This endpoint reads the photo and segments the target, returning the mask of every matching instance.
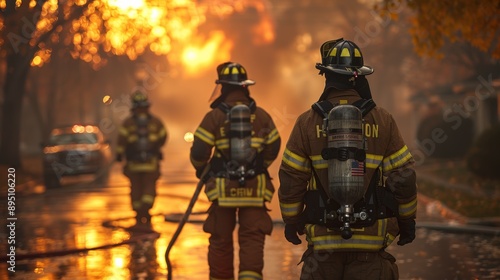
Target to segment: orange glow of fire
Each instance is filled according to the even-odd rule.
[[[258,25],[253,28],[253,43],[258,45],[267,44],[273,42],[275,38],[274,25],[270,16],[266,11],[267,10],[264,2],[260,1],[256,1],[252,3],[254,4],[254,8],[258,11],[261,16],[261,19]]]
[[[106,54],[125,55],[132,61],[148,50],[157,55],[169,55],[169,63],[175,56],[187,75],[195,75],[206,68],[211,67],[218,62],[230,59],[234,43],[223,30],[215,30],[208,34],[200,34],[197,29],[207,21],[207,15],[214,15],[222,18],[235,13],[240,13],[251,7],[257,10],[260,16],[260,22],[253,27],[253,44],[267,44],[274,41],[275,37],[273,23],[263,0],[214,1],[179,0],[163,1],[141,0],[95,0],[91,2],[87,0],[60,1],[56,0],[47,0],[43,5],[39,20],[29,42],[32,47],[36,44],[41,48],[34,57],[31,65],[41,67],[49,60],[51,55],[48,45],[38,40],[55,26],[61,15],[68,16],[75,11],[75,6],[86,5],[82,16],[71,21],[68,32],[62,32],[64,27],[58,27],[55,32],[51,32],[50,42],[73,46],[71,56],[92,64],[96,70],[107,63]],[[37,1],[29,0],[29,7],[33,8]],[[0,0],[0,7],[5,7],[5,0]],[[23,1],[19,0],[15,4],[20,6]],[[0,21],[0,28],[5,24]]]
[[[267,16],[262,18],[258,25],[253,28],[253,43],[257,45],[261,45],[266,44],[273,42],[275,38],[274,27],[274,26],[270,18],[270,17]]]
[[[198,44],[190,44],[185,47],[181,57],[181,62],[188,74],[195,75],[199,72],[212,66],[215,61],[224,61],[229,60],[233,43],[225,37],[224,33],[220,31],[213,32],[207,40],[203,40]]]

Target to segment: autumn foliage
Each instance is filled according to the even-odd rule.
[[[410,19],[411,23],[410,33],[411,33],[415,49],[420,55],[441,56],[443,55],[440,51],[447,41],[452,42],[467,42],[495,59],[500,59],[500,0],[482,1],[458,0],[445,0],[441,1],[427,0],[384,0],[381,5],[376,6],[376,9],[383,14],[388,14],[393,18],[397,18],[397,13],[403,4],[406,4],[414,13]]]

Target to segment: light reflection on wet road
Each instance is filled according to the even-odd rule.
[[[168,181],[159,183],[159,195],[152,211],[154,229],[160,234],[158,238],[143,239],[145,234],[132,234],[123,228],[133,225],[133,213],[130,208],[127,181],[115,170],[109,187],[104,188],[78,183],[71,183],[64,188],[18,198],[16,238],[18,257],[39,252],[54,252],[52,256],[26,259],[16,261],[16,274],[8,274],[5,262],[0,265],[0,279],[166,279],[167,271],[164,252],[178,224],[164,221],[164,214],[183,213],[197,183],[191,179],[178,183]],[[401,279],[500,279],[500,236],[442,232],[419,227],[415,242],[402,248],[393,243],[388,249],[398,260]],[[208,267],[206,259],[208,235],[202,231],[200,223],[187,223],[170,254],[173,270],[173,279],[180,280],[208,279]],[[264,279],[299,279],[300,266],[296,266],[306,245],[293,246],[285,241],[283,234],[283,226],[276,224],[273,233],[266,241]],[[438,221],[443,219],[438,215],[431,215],[423,209],[419,209],[419,221]],[[209,205],[202,192],[193,212],[205,211]],[[279,211],[275,197],[271,205],[273,218],[279,221]],[[86,251],[78,249],[87,248],[103,248]],[[204,216],[192,216],[201,221]]]

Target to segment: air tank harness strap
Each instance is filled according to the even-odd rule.
[[[231,108],[231,106],[226,103],[222,102],[216,107],[219,109],[223,112],[227,114],[230,112]],[[256,103],[252,98],[250,98],[250,102],[247,106],[249,107],[251,113],[254,113],[256,109],[257,108]]]
[[[327,100],[325,100],[314,103],[311,108],[325,118],[327,118],[330,111],[334,106],[335,106],[339,104],[334,104]],[[362,114],[363,117],[367,115],[369,111],[373,109],[376,105],[373,99],[359,99],[351,104],[361,110]]]
[[[366,153],[364,149],[354,148],[356,147],[351,147],[335,148],[332,147],[328,148],[324,148],[321,153],[323,159],[328,160],[332,159],[336,159],[340,161],[345,161],[349,159],[354,159],[358,161],[364,161],[366,158]]]

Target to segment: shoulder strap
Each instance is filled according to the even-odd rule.
[[[226,114],[229,113],[229,112],[231,108],[227,103],[222,102],[218,104],[217,107],[219,109]]]
[[[217,108],[224,112],[226,115],[231,110],[231,106],[224,102],[222,102],[218,104]],[[247,105],[250,109],[251,113],[254,113],[257,107],[256,104],[256,102],[252,99],[248,105]]]
[[[327,100],[325,100],[314,103],[311,108],[325,118],[328,117],[328,114],[333,107],[336,107],[331,102]],[[357,107],[361,110],[362,114],[363,117],[367,115],[376,105],[373,99],[362,99],[355,101],[352,105]]]
[[[334,106],[331,102],[327,100],[323,100],[315,103],[311,106],[314,111],[315,111],[325,118],[327,118],[330,111]]]
[[[356,101],[351,105],[353,105],[357,107],[361,110],[362,114],[363,117],[367,115],[376,105],[373,99],[361,99]]]

